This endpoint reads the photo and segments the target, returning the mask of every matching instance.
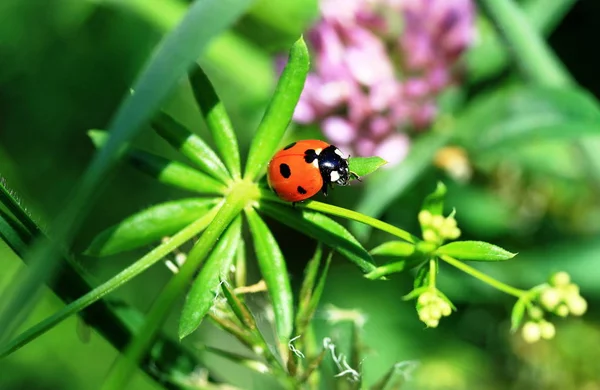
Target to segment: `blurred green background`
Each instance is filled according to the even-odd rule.
[[[366,348],[363,369],[368,383],[381,376],[394,362],[418,359],[421,363],[407,389],[600,389],[600,330],[599,326],[600,278],[600,182],[589,171],[592,167],[577,161],[577,148],[568,140],[546,143],[538,139],[525,147],[491,159],[472,162],[477,172],[469,183],[458,183],[432,167],[421,174],[416,183],[387,210],[382,218],[417,234],[416,216],[423,198],[441,178],[449,187],[448,207],[456,207],[464,239],[482,239],[520,253],[515,261],[478,268],[517,287],[526,288],[543,282],[552,271],[566,270],[580,286],[591,308],[583,319],[556,320],[557,336],[551,341],[530,345],[508,332],[512,299],[454,270],[442,268],[440,287],[460,309],[433,331],[425,329],[416,316],[414,305],[400,300],[412,287],[410,275],[395,276],[388,282],[371,282],[361,277],[359,270],[337,257],[329,276],[323,303],[361,311],[369,318],[360,335]],[[187,3],[173,0],[48,0],[27,2],[3,0],[0,7],[0,175],[42,226],[55,217],[95,151],[85,132],[89,129],[104,128],[161,36],[178,22]],[[244,154],[275,83],[272,56],[286,50],[317,14],[316,0],[294,1],[263,0],[230,31],[215,41],[201,61],[230,113]],[[70,319],[0,363],[0,389],[97,389],[118,352],[75,317]],[[184,192],[166,188],[123,164],[103,189],[102,195],[77,236],[74,253],[85,247],[96,233],[128,215],[157,202],[181,197]],[[585,0],[576,3],[547,39],[579,84],[600,97],[600,56],[594,48],[599,32],[600,2]],[[112,294],[145,311],[170,275],[166,267],[158,265]],[[293,283],[298,286],[304,264],[313,252],[314,242],[274,222],[273,226],[289,266]],[[166,103],[166,110],[203,135],[204,130],[187,86],[182,84]],[[108,259],[77,258],[98,281],[104,281],[130,263],[135,253]],[[247,370],[236,369],[215,358],[207,363],[221,378],[224,372],[237,376],[233,383],[246,388],[266,388],[270,382]],[[0,241],[0,291],[23,265],[19,258]],[[63,306],[48,288],[24,327],[29,327]],[[343,338],[350,331],[346,325],[328,323],[323,308],[316,319],[319,335]],[[192,346],[203,340],[238,348],[230,338],[205,325],[189,342]],[[329,202],[352,208],[361,196],[361,187],[337,189]],[[147,148],[175,158],[174,152],[152,132],[144,132],[138,142]],[[469,87],[469,96],[502,84],[511,77],[509,70]],[[129,388],[134,389],[161,388],[141,373]],[[377,233],[370,238],[368,248],[383,240]]]

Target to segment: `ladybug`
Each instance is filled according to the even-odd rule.
[[[349,170],[348,160],[338,148],[323,141],[317,140],[302,140],[291,144],[276,153],[269,163],[267,179],[270,186],[281,199],[295,203],[309,198],[321,191],[327,197],[328,187],[336,184],[344,186],[348,184],[350,179],[357,176]]]

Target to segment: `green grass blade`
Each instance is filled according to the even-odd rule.
[[[202,171],[207,173],[224,183],[232,180],[223,163],[211,148],[197,135],[188,130],[181,124],[165,113],[160,111],[151,123],[156,132],[191,161],[199,167]]]
[[[212,207],[217,203],[217,199],[188,198],[158,204],[127,217],[122,221],[100,232],[92,241],[84,253],[90,256],[107,256],[145,246],[159,241],[166,236],[171,236],[209,212]]]
[[[278,244],[273,235],[265,223],[254,209],[249,208],[245,210],[247,219],[253,239],[257,259],[261,273],[265,281],[273,304],[277,334],[278,338],[282,345],[287,345],[291,335],[293,327],[293,319],[294,315],[293,306],[293,298],[285,261]]]
[[[266,167],[270,159],[276,151],[283,136],[290,122],[304,85],[309,69],[309,54],[304,40],[300,37],[292,47],[287,64],[281,75],[274,94],[267,108],[251,144],[245,170],[244,178],[250,180],[256,180]]]
[[[6,356],[32,341],[46,332],[68,317],[81,311],[132,279],[162,259],[175,249],[193,237],[207,227],[216,214],[220,207],[216,207],[210,213],[199,219],[175,235],[169,240],[154,249],[134,263],[106,282],[84,295],[74,301],[46,319],[27,330],[14,339],[7,343],[0,346],[0,358]]]
[[[332,219],[321,213],[303,209],[298,210],[294,210],[288,207],[268,202],[260,202],[260,210],[271,217],[329,246],[354,263],[364,272],[369,272],[375,269],[373,261],[369,254],[349,231]]]
[[[28,256],[32,259],[31,266],[16,276],[13,281],[3,293],[13,298],[8,306],[0,308],[0,340],[11,336],[14,331],[25,319],[44,281],[53,274],[60,258],[60,252],[54,243],[70,246],[74,235],[90,208],[85,206],[90,204],[99,194],[98,188],[105,182],[108,174],[125,152],[127,145],[143,126],[180,79],[185,75],[189,67],[204,51],[211,40],[221,33],[243,14],[251,4],[251,0],[205,0],[193,2],[179,25],[161,41],[153,56],[149,60],[132,88],[134,93],[128,94],[117,111],[109,127],[111,135],[105,148],[99,151],[90,164],[73,194],[65,203],[63,211],[52,225],[53,241],[41,239],[32,249]]]
[[[197,103],[214,140],[220,155],[231,175],[235,179],[241,178],[241,166],[239,149],[237,139],[230,120],[223,104],[219,99],[210,81],[202,69],[196,64],[192,70],[189,77],[193,92]]]
[[[214,304],[215,298],[218,293],[219,287],[224,271],[228,271],[233,261],[241,239],[241,217],[237,217],[228,228],[221,238],[193,283],[185,302],[179,322],[179,338],[182,339],[192,333],[200,324],[204,317]]]

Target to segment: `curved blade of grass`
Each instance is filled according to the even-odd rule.
[[[221,156],[231,175],[235,179],[241,178],[241,166],[239,150],[237,139],[230,120],[223,104],[219,99],[210,81],[202,69],[196,63],[190,73],[189,78],[196,101],[203,115],[208,128],[209,129]]]
[[[217,203],[217,199],[190,198],[161,203],[127,217],[122,221],[100,232],[93,240],[83,254],[93,256],[106,256],[141,247],[159,241],[166,236],[171,236],[207,213]]]
[[[132,279],[162,259],[171,252],[206,228],[215,216],[221,206],[217,206],[209,213],[196,221],[173,236],[167,241],[158,246],[133,264],[122,271],[106,282],[84,295],[74,301],[46,319],[30,328],[14,339],[0,347],[0,358],[4,357],[17,350],[32,341],[46,332],[68,317],[84,309]]]
[[[133,149],[129,151],[128,160],[130,164],[162,183],[194,192],[214,194],[223,194],[227,187],[222,183],[203,173],[185,164],[175,161],[138,149]],[[96,147],[103,147],[107,140],[108,132],[101,130],[89,130],[88,134]]]
[[[379,171],[365,180],[365,189],[364,194],[355,208],[357,212],[377,218],[393,203],[395,199],[404,194],[431,164],[436,152],[450,140],[451,132],[447,131],[441,132],[434,131],[420,137],[412,146],[406,158],[399,164],[391,168]],[[365,240],[372,229],[368,226],[354,222],[350,224],[350,228],[359,239]]]
[[[109,127],[111,136],[106,145],[96,154],[73,193],[66,201],[63,210],[51,226],[53,240],[49,241],[42,238],[33,247],[28,256],[32,259],[31,266],[18,274],[3,293],[13,297],[7,307],[0,308],[0,340],[9,337],[25,319],[44,281],[53,274],[60,258],[60,252],[55,243],[70,246],[74,235],[90,208],[85,206],[90,204],[99,194],[98,188],[106,181],[107,175],[126,151],[127,145],[138,132],[185,73],[190,65],[199,57],[212,39],[223,31],[245,12],[252,0],[204,0],[194,2],[179,25],[163,39],[137,79],[133,87],[134,93],[127,95],[117,111]]]
[[[264,169],[275,152],[292,118],[297,103],[302,92],[309,69],[309,57],[308,50],[302,37],[295,42],[290,51],[288,62],[281,75],[273,96],[267,108],[251,144],[245,169],[244,179],[255,181]]]
[[[224,271],[228,271],[233,261],[241,239],[241,217],[237,217],[231,224],[222,236],[194,281],[186,299],[179,322],[179,328],[178,332],[180,340],[192,333],[200,324],[207,313],[213,305],[216,297],[219,292],[219,285]]]
[[[421,210],[425,210],[429,211],[433,215],[442,215],[444,207],[444,203],[447,190],[446,186],[442,182],[438,182],[436,188],[433,192],[426,196],[424,200],[422,205]]]
[[[483,5],[496,25],[498,33],[504,36],[509,43],[515,60],[520,67],[523,74],[532,81],[542,84],[549,84],[558,86],[572,84],[572,79],[562,63],[527,19],[514,0],[482,0]]]
[[[220,181],[226,183],[231,180],[230,175],[222,162],[212,149],[197,135],[190,131],[170,116],[163,112],[159,112],[152,121],[152,126],[159,135],[196,165],[204,172],[209,174]]]
[[[354,263],[364,272],[369,272],[375,269],[373,261],[369,254],[349,231],[335,221],[321,213],[307,210],[295,210],[285,206],[267,202],[260,202],[259,210],[286,225],[322,242],[335,250]]]
[[[251,208],[247,208],[245,212],[252,236],[258,263],[262,275],[266,283],[269,294],[271,298],[275,314],[275,320],[278,339],[284,346],[289,342],[293,327],[293,298],[285,261],[278,244],[268,227],[255,210]]]

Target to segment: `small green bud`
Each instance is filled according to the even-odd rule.
[[[417,302],[419,306],[425,306],[435,301],[437,297],[436,297],[435,293],[434,293],[430,291],[426,291],[419,295]]]
[[[541,336],[541,331],[540,326],[536,323],[531,321],[527,321],[524,325],[522,329],[522,336],[525,342],[530,343],[534,343],[540,340]]]
[[[444,225],[445,219],[443,216],[439,215],[434,215],[431,220],[431,226],[437,230],[439,231],[442,227]]]
[[[457,226],[457,222],[455,218],[451,216],[450,216],[446,218],[444,222],[444,229],[449,229],[456,228]]]
[[[440,320],[438,319],[440,319],[442,315],[442,311],[440,307],[437,305],[433,305],[435,306],[430,306],[430,315],[432,319]]]
[[[548,287],[541,292],[540,297],[540,302],[543,307],[550,311],[554,310],[561,301],[561,295],[558,289],[552,287]]]
[[[555,309],[554,313],[558,316],[563,317],[567,317],[569,313],[569,309],[566,304],[561,304]]]
[[[434,242],[438,241],[438,235],[431,229],[425,229],[423,233],[423,238],[425,241]]]
[[[529,317],[534,320],[541,320],[543,317],[544,313],[542,309],[538,306],[531,306],[528,311]]]
[[[446,232],[445,237],[449,239],[454,240],[460,237],[461,233],[461,231],[459,228],[455,227],[455,228],[450,229]]]
[[[431,319],[428,321],[424,323],[430,328],[436,328],[439,324],[439,319]]]
[[[580,316],[584,314],[587,310],[587,302],[582,296],[576,295],[578,296],[571,296],[567,298],[566,303],[569,310],[572,314],[576,316]]]
[[[432,217],[433,217],[431,213],[427,210],[421,210],[418,215],[418,219],[422,227],[428,226],[431,225]]]
[[[555,326],[551,323],[547,321],[541,321],[539,324],[541,338],[548,340],[553,339],[556,333],[556,331]]]
[[[550,279],[550,284],[557,287],[563,286],[567,286],[570,282],[571,280],[569,274],[563,271],[559,272],[557,272],[552,275]]]
[[[580,294],[580,289],[578,285],[573,283],[570,283],[565,286],[561,288],[561,289],[567,297],[572,295],[579,296]]]
[[[440,306],[441,312],[443,316],[448,316],[452,313],[452,309],[451,307],[447,302],[443,301],[440,304]]]

